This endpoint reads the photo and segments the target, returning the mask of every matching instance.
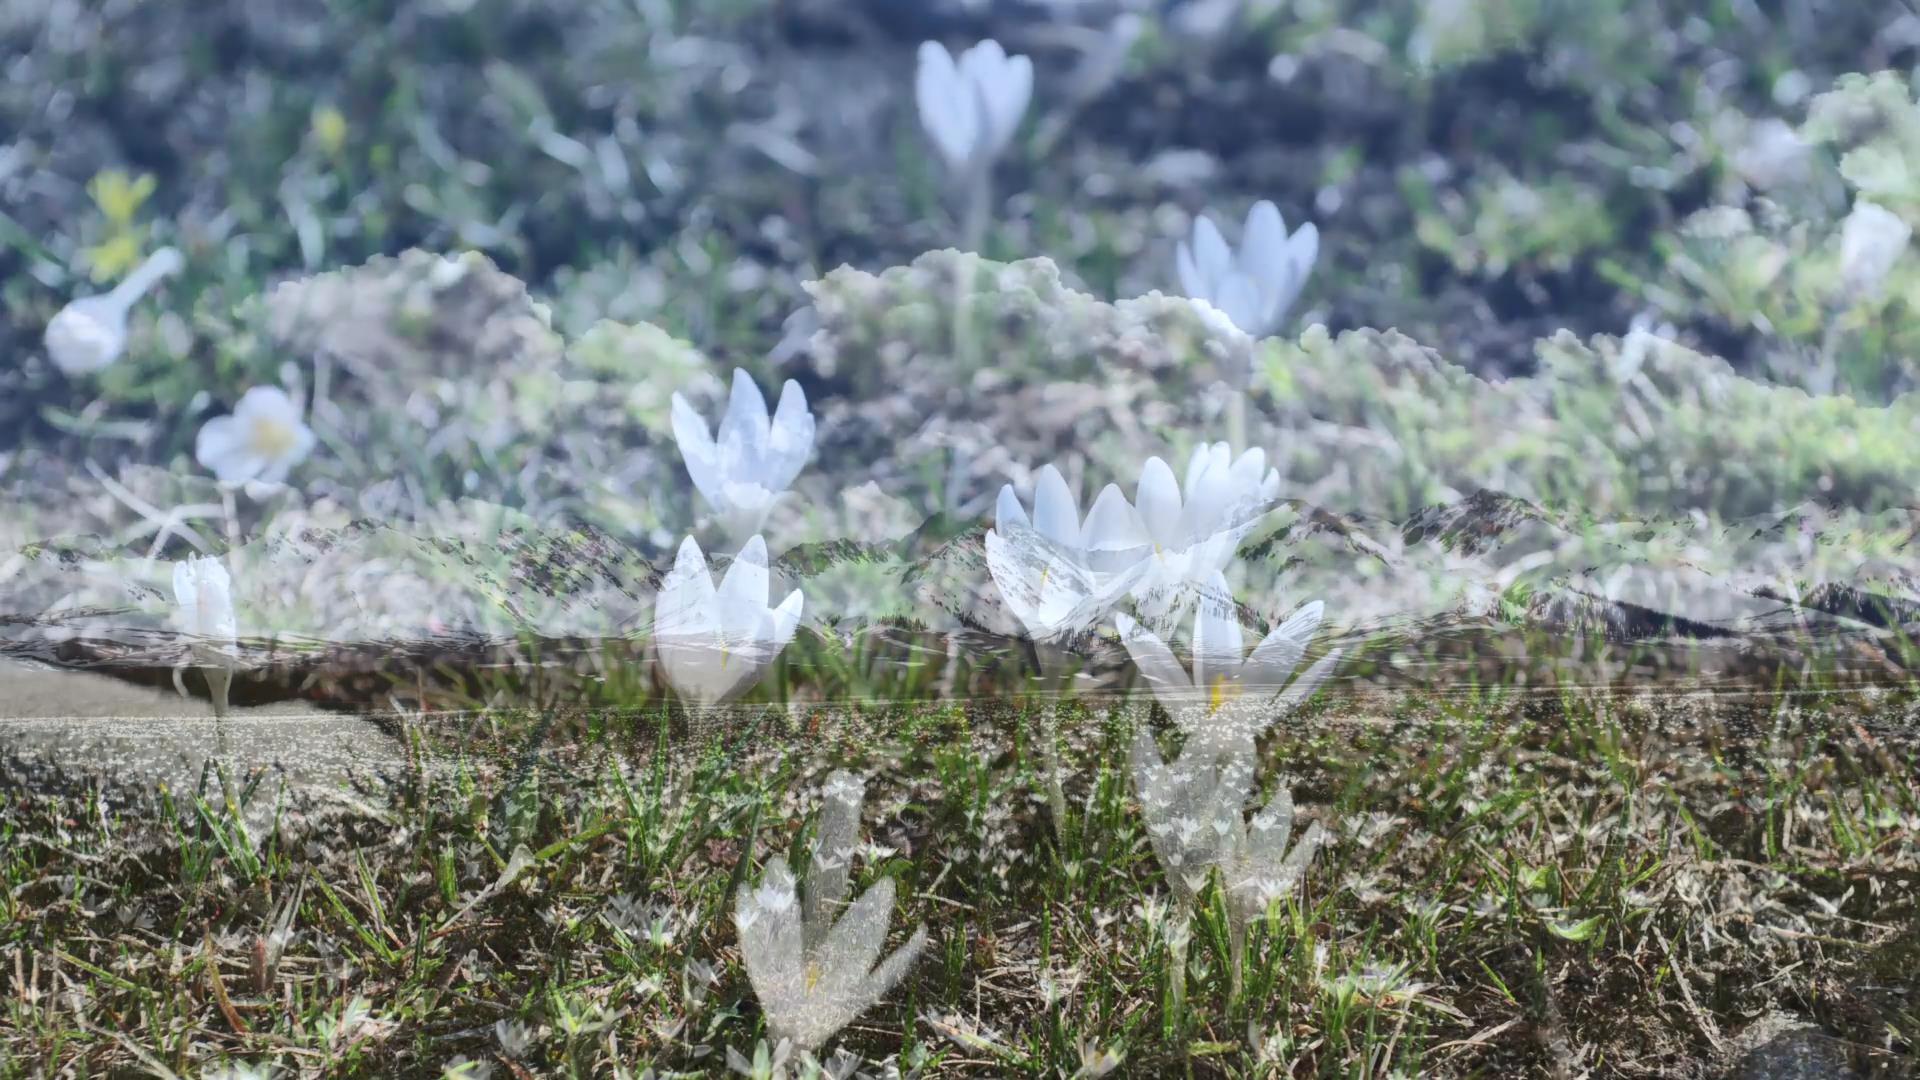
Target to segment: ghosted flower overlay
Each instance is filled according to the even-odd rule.
[[[678,551],[674,567],[663,581],[656,605],[654,632],[662,673],[676,691],[691,702],[707,706],[729,700],[752,686],[795,635],[804,602],[800,590],[793,590],[777,607],[767,607],[771,584],[765,540],[755,534],[731,562],[716,589],[704,555],[694,538],[685,538]]]
[[[925,925],[918,927],[904,945],[880,962],[894,903],[894,879],[884,876],[850,905],[848,864],[855,849],[864,784],[847,772],[837,770],[828,780],[819,833],[804,887],[796,888],[795,876],[782,855],[769,859],[758,887],[743,882],[736,895],[734,920],[745,965],[755,993],[765,1013],[771,1041],[789,1040],[804,1052],[815,1050],[862,1012],[878,1002],[909,969],[928,940]]]

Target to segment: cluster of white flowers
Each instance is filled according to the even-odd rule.
[[[903,977],[927,942],[927,928],[919,926],[904,945],[880,960],[894,903],[894,880],[884,876],[849,905],[851,859],[856,851],[864,783],[850,774],[838,770],[828,779],[818,835],[811,849],[806,882],[799,887],[784,857],[776,855],[767,862],[759,886],[742,883],[736,895],[734,920],[748,976],[764,1011],[771,1038],[811,1053],[859,1014],[872,1006]]]
[[[796,634],[805,600],[796,588],[776,607],[768,607],[772,582],[767,545],[758,531],[776,500],[789,488],[811,455],[816,426],[801,388],[793,380],[786,381],[776,410],[770,415],[763,396],[746,371],[736,368],[726,411],[715,433],[678,392],[672,398],[673,431],[692,482],[726,529],[735,534],[752,532],[715,587],[701,548],[690,535],[681,544],[674,567],[662,583],[655,607],[654,640],[662,675],[684,699],[705,707],[729,701],[755,684]]]
[[[1030,57],[1008,54],[999,42],[986,38],[956,55],[940,42],[926,40],[919,47],[914,96],[922,127],[951,175],[964,188],[968,203],[962,241],[972,247],[980,244],[991,197],[991,175],[994,162],[1007,150],[1031,102],[1035,75]],[[1200,214],[1193,223],[1190,238],[1177,244],[1175,266],[1179,287],[1209,318],[1219,316],[1240,332],[1260,338],[1277,332],[1307,282],[1319,254],[1319,235],[1310,221],[1289,234],[1281,214],[1273,202],[1261,199],[1247,213],[1238,249],[1231,247],[1211,217]],[[1138,34],[1137,16],[1126,14],[1116,21],[1114,38],[1129,47]],[[1207,20],[1216,27],[1230,22],[1240,0],[1235,0]]]
[[[1007,606],[1038,641],[1088,632],[1129,594],[1141,616],[1166,629],[1192,603],[1191,670],[1183,666],[1165,639],[1124,611],[1113,614],[1119,637],[1154,694],[1187,738],[1180,758],[1164,763],[1143,724],[1134,746],[1133,773],[1153,847],[1177,895],[1190,903],[1216,874],[1228,902],[1234,986],[1239,987],[1246,937],[1251,922],[1296,887],[1322,838],[1317,824],[1289,851],[1293,804],[1283,787],[1249,823],[1243,814],[1256,771],[1255,740],[1272,722],[1311,696],[1341,658],[1334,649],[1297,678],[1292,678],[1323,615],[1319,601],[1303,605],[1247,651],[1241,614],[1225,575],[1241,542],[1275,505],[1280,481],[1257,449],[1235,458],[1228,443],[1196,447],[1181,488],[1166,463],[1154,457],[1143,467],[1133,504],[1112,484],[1102,491],[1084,520],[1061,472],[1050,464],[1040,471],[1030,516],[1010,485],[1000,491],[994,527],[985,535],[988,569]],[[1066,808],[1054,757],[1049,753],[1049,794],[1056,816]]]

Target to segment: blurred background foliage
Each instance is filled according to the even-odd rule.
[[[1395,327],[1473,373],[1497,378],[1534,373],[1539,344],[1564,328],[1580,337],[1642,325],[1725,358],[1745,377],[1883,403],[1911,387],[1919,272],[1909,256],[1870,295],[1840,288],[1840,226],[1857,196],[1920,222],[1920,117],[1906,72],[1920,44],[1920,20],[1905,4],[1837,0],[1290,0],[1129,4],[1144,28],[1104,79],[1092,76],[1123,4],[991,0],[214,0],[189,7],[110,0],[0,0],[0,447],[83,448],[88,455],[187,464],[193,432],[255,382],[313,380],[310,359],[264,331],[259,300],[281,281],[416,247],[479,251],[526,283],[558,342],[537,355],[577,361],[588,382],[617,384],[631,434],[643,443],[660,429],[664,397],[704,368],[751,367],[764,381],[795,375],[814,392],[873,397],[882,369],[827,371],[787,359],[806,284],[844,262],[875,273],[945,244],[955,235],[937,165],[911,110],[914,45],[928,36],[960,44],[990,34],[1034,56],[1040,79],[1026,133],[1000,165],[997,223],[983,253],[1001,259],[1048,256],[1079,290],[1116,300],[1169,286],[1172,245],[1199,210],[1235,216],[1254,198],[1278,201],[1289,221],[1316,220],[1326,243],[1297,319],[1338,331]],[[161,243],[187,253],[189,268],[137,312],[133,348],[97,380],[66,380],[38,355],[39,334],[67,299],[98,289]],[[567,397],[582,371],[519,371],[506,380],[521,409],[545,418],[582,404]],[[426,417],[415,389],[397,389],[390,411]],[[510,478],[520,465],[510,444],[485,471]],[[1225,26],[1206,27],[1205,11],[1228,11]]]

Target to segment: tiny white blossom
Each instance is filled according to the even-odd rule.
[[[799,384],[789,379],[784,385],[775,411],[770,415],[760,390],[744,370],[735,369],[728,406],[715,433],[678,391],[672,397],[672,430],[695,488],[737,537],[758,530],[777,497],[791,486],[812,452],[816,424]]]
[[[770,1038],[810,1054],[862,1012],[874,1005],[903,977],[927,942],[927,928],[919,926],[904,946],[880,960],[894,903],[894,879],[883,878],[850,904],[844,902],[850,886],[845,867],[810,869],[799,904],[793,904],[793,875],[782,856],[769,859],[760,887],[743,882],[736,894],[735,924],[750,982],[766,1016]],[[848,841],[857,828],[860,794],[845,797],[847,773],[836,773],[821,817],[822,846]]]
[[[249,388],[230,415],[210,419],[202,426],[195,443],[195,459],[225,485],[253,484],[276,485],[284,483],[292,468],[308,457],[316,438],[301,417],[299,407],[285,391],[275,386]]]
[[[1032,61],[1027,56],[1009,56],[998,42],[987,38],[955,57],[940,42],[926,41],[919,47],[915,94],[921,123],[948,166],[957,173],[974,173],[984,170],[1004,149],[1019,126],[1031,100],[1033,77]]]
[[[1181,288],[1189,297],[1206,301],[1247,334],[1264,338],[1277,330],[1302,290],[1317,260],[1319,241],[1316,225],[1307,222],[1289,235],[1279,211],[1272,202],[1263,200],[1253,206],[1246,217],[1238,252],[1229,246],[1213,219],[1203,214],[1195,220],[1190,238],[1179,243],[1176,254],[1176,269]]]
[[[656,604],[654,632],[663,675],[676,691],[697,704],[710,705],[729,699],[754,684],[796,633],[803,609],[803,596],[796,588],[776,607],[767,607],[771,582],[765,539],[755,534],[731,562],[716,589],[700,546],[689,536],[680,546],[674,567],[663,581]]]
[[[49,321],[42,337],[50,359],[65,375],[72,376],[94,373],[112,365],[124,352],[127,339],[127,318],[132,307],[162,278],[178,271],[184,263],[179,252],[169,246],[155,252],[108,294],[72,300]]]

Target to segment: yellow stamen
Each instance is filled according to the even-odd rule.
[[[283,457],[292,450],[297,440],[297,435],[292,427],[275,419],[260,417],[252,420],[248,435],[249,446],[258,455],[271,459]]]
[[[1226,674],[1219,674],[1214,677],[1210,689],[1209,712],[1217,711],[1234,696],[1237,689]]]

